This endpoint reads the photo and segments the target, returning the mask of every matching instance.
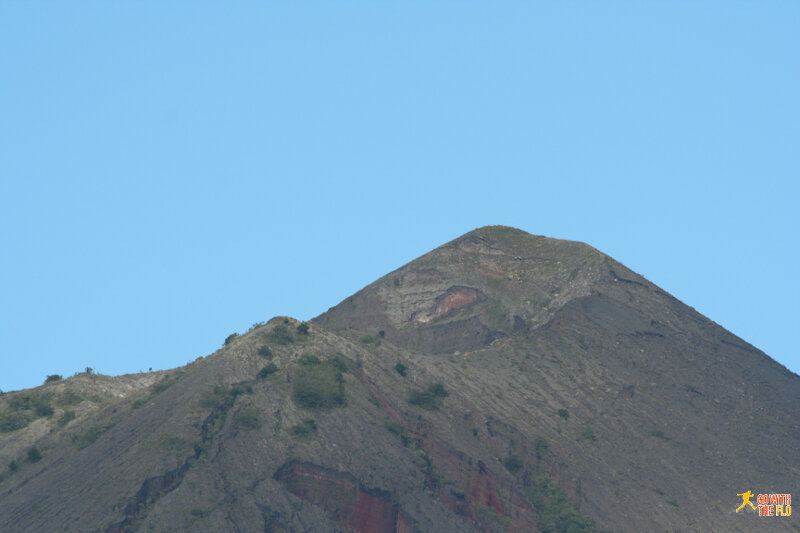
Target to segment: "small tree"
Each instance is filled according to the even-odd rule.
[[[258,374],[258,379],[265,379],[269,376],[278,371],[279,369],[275,363],[271,362],[264,366]]]
[[[64,378],[60,375],[56,374],[51,374],[53,375],[48,375],[46,378],[45,383],[48,383],[62,380]]]
[[[28,461],[32,463],[37,462],[42,458],[41,452],[35,447],[33,447],[27,451],[27,457]]]
[[[273,355],[273,353],[270,348],[266,345],[259,347],[257,354],[258,352],[258,355],[267,359],[272,359]]]
[[[273,328],[272,332],[268,335],[268,339],[277,344],[281,345],[285,345],[290,344],[294,342],[294,337],[289,329],[282,325],[278,325]]]

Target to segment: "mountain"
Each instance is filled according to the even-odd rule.
[[[737,513],[743,494],[797,494],[800,478],[800,377],[621,264],[585,244],[534,236],[512,228],[495,226],[476,229],[381,278],[306,324],[281,316],[227,339],[220,351],[174,370],[113,377],[84,373],[65,380],[53,375],[42,387],[3,394],[0,405],[0,532],[186,532],[343,531],[374,532],[558,531],[797,531],[798,517],[760,517],[748,507]]]

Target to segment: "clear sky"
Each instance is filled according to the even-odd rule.
[[[714,2],[254,2],[4,2],[0,3],[0,390],[39,386],[48,374],[72,375],[88,366],[108,375],[175,367],[217,350],[227,335],[279,314],[310,319],[390,270],[478,226],[503,223],[540,235],[583,241],[614,257],[796,372],[800,372],[797,332],[800,321],[800,208],[800,2],[740,2]]]

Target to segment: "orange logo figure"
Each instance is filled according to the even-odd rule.
[[[755,510],[757,509],[750,500],[753,496],[752,491],[748,490],[747,492],[736,495],[738,496],[742,496],[743,502],[741,506],[736,509],[736,514],[743,508],[747,505],[749,505]]]

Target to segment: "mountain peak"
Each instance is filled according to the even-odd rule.
[[[649,286],[648,282],[590,246],[582,243],[535,236],[518,229],[504,226],[485,226],[471,231],[443,245],[372,283],[314,320],[335,329],[352,329],[376,333],[382,330],[387,338],[399,343],[436,352],[450,352],[474,349],[542,325],[569,301],[598,292],[601,286],[623,275],[642,287]]]
[[[308,324],[280,316],[226,339],[223,348],[180,369],[112,378],[88,375],[52,380],[39,388],[0,395],[0,531],[11,533],[34,531],[228,531],[489,532],[512,531],[750,531],[757,516],[736,512],[741,492],[788,494],[799,483],[793,455],[800,446],[798,377],[621,264],[585,244],[531,235],[514,228],[491,226],[475,229],[384,276]],[[789,530],[791,522],[773,516],[769,530]],[[742,436],[758,440],[758,453],[743,443]]]

